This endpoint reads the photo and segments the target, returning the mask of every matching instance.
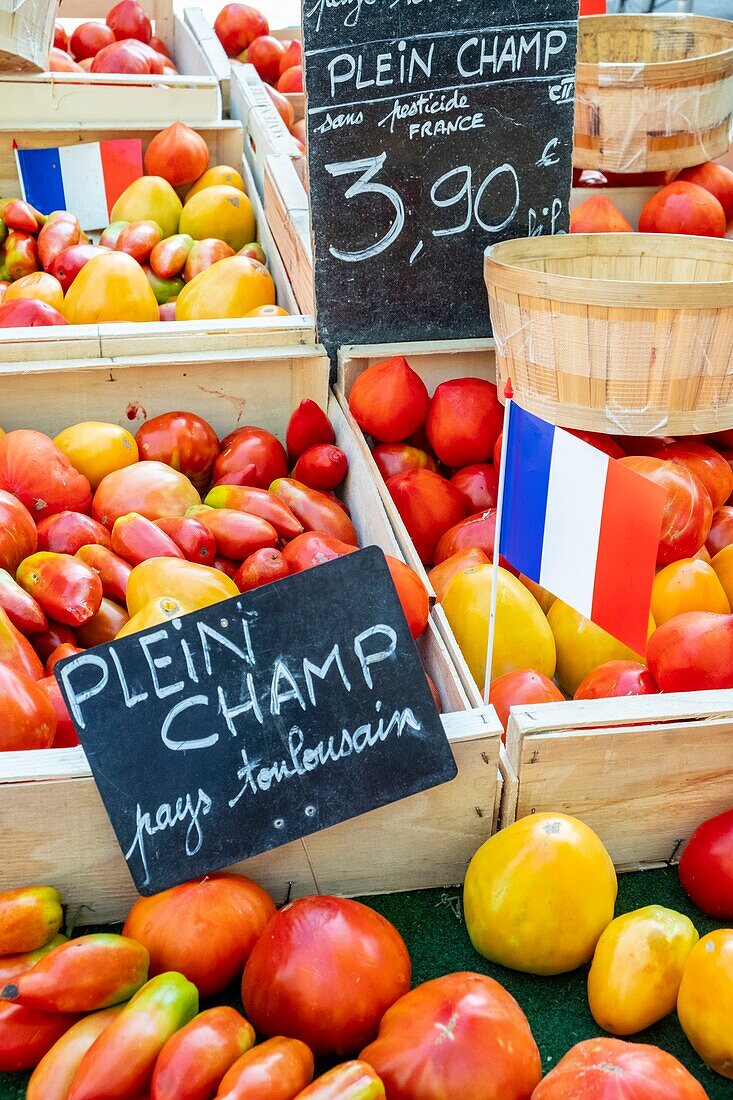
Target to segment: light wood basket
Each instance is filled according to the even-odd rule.
[[[733,428],[733,241],[658,234],[584,234],[518,239],[490,246],[485,253],[485,276],[496,347],[500,389],[510,376],[518,401],[529,410],[562,426],[617,434],[685,435]]]
[[[1,0],[0,5],[0,71],[39,72],[47,68],[52,41],[55,16],[55,5],[47,0]]]
[[[579,35],[573,164],[577,167],[626,173],[677,170],[723,156],[729,147],[733,93],[733,21],[690,15],[616,15],[581,17]]]

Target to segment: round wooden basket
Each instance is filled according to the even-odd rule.
[[[510,377],[519,404],[546,419],[566,427],[632,435],[683,435],[733,429],[733,240],[639,233],[570,235],[518,239],[490,246],[485,253],[485,272],[501,388]]]
[[[573,163],[576,167],[626,173],[678,170],[722,156],[728,150],[733,102],[733,21],[690,15],[583,16],[579,23],[579,34]]]

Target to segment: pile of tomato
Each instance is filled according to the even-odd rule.
[[[62,933],[62,899],[53,887],[33,887],[0,893],[0,1071],[32,1070],[27,1100],[404,1100],[706,1100],[706,1091],[678,1060],[659,1048],[608,1038],[580,1041],[543,1080],[540,1052],[522,1008],[500,983],[478,972],[451,973],[412,988],[412,964],[404,939],[390,921],[356,901],[327,896],[300,899],[280,909],[256,882],[223,872],[136,901],[120,934],[89,934],[68,940]],[[733,930],[720,930],[700,939],[692,920],[657,904],[614,918],[618,882],[611,859],[597,836],[581,821],[558,813],[528,816],[489,839],[470,861],[464,889],[465,927],[477,952],[495,964],[537,975],[564,974],[588,965],[588,1001],[597,1025],[612,1036],[633,1036],[676,1010],[683,1029],[699,1056],[716,1072],[733,1078]],[[679,876],[697,905],[719,919],[733,919],[733,811],[700,826],[684,854]],[[200,999],[216,997],[238,982],[243,1012],[229,1006],[200,1009]]]
[[[5,718],[0,729],[0,751],[70,746],[79,743],[52,671],[56,662],[77,652],[127,635],[354,552],[359,542],[346,505],[335,494],[347,475],[348,459],[336,444],[333,426],[315,402],[305,399],[289,419],[285,446],[270,432],[252,425],[237,428],[221,441],[208,421],[191,412],[168,412],[144,422],[135,435],[114,423],[84,422],[67,427],[53,439],[35,430],[19,429],[0,436],[0,708]],[[428,624],[429,602],[424,583],[405,563],[388,555],[387,562],[413,637],[418,637]]]
[[[501,560],[491,698],[504,725],[511,705],[559,700],[567,696],[579,699],[733,687],[733,432],[692,439],[613,437],[587,432],[573,433],[663,488],[667,494],[652,596],[647,655],[637,654]],[[428,576],[479,687],[484,685],[503,415],[495,385],[484,379],[468,377],[446,380],[430,396],[422,378],[401,355],[369,367],[355,380],[348,399],[352,415],[373,443],[373,457]]]

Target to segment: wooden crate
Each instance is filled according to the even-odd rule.
[[[286,156],[268,156],[265,163],[264,190],[264,204],[267,220],[280,252],[300,308],[304,313],[315,314],[314,267],[308,196],[297,170],[297,162]]]
[[[184,18],[174,13],[172,0],[141,0],[142,7],[154,23],[154,30],[168,45],[180,75],[144,77],[140,75],[0,72],[0,129],[28,128],[45,129],[52,125],[115,125],[156,124],[159,128],[179,119],[191,125],[219,120],[222,116],[221,96],[218,82],[205,54]],[[56,12],[58,18],[78,22],[91,19],[104,19],[110,6],[109,0],[62,0]]]
[[[507,736],[508,757],[518,782],[510,789],[505,786],[501,822],[503,827],[528,814],[547,811],[568,813],[581,819],[598,833],[619,869],[628,870],[675,861],[695,828],[711,816],[730,809],[733,796],[733,690],[550,704],[512,709]]]
[[[2,330],[0,337],[0,363],[42,359],[87,359],[148,354],[175,354],[242,348],[246,351],[271,347],[315,344],[314,320],[299,313],[298,305],[246,162],[242,158],[243,142],[241,125],[236,120],[195,127],[209,145],[212,164],[228,164],[241,169],[257,220],[257,238],[266,252],[279,303],[290,312],[290,316],[270,319],[235,319],[202,322],[130,323]],[[12,133],[0,130],[0,195],[20,194],[13,142],[21,148],[67,145],[121,137],[140,138],[145,148],[158,131],[157,125],[132,129],[63,127],[47,131],[25,130]]]
[[[301,159],[301,154],[298,146],[284,124],[255,68],[235,61],[231,66],[230,99],[230,115],[241,122],[245,133],[245,156],[250,166],[260,197],[264,197],[265,181],[265,166],[267,158],[276,155],[295,161]]]
[[[231,66],[237,62],[229,59],[214,31],[213,23],[200,7],[185,9],[184,16],[188,25],[206,56],[210,67],[216,75],[220,85],[223,109],[226,117],[231,110]],[[284,28],[270,28],[270,34],[282,41],[295,39],[302,40],[302,30],[298,25]],[[290,93],[285,96],[293,107],[296,121],[303,119],[305,111],[305,93]]]
[[[262,882],[281,903],[290,890],[296,896],[319,891],[353,894],[458,884],[474,851],[493,831],[499,800],[500,727],[493,710],[472,709],[470,699],[455,672],[436,624],[432,621],[419,644],[427,670],[437,686],[445,713],[444,724],[459,766],[459,777],[444,786],[412,797],[246,862],[238,868]],[[28,374],[24,368],[0,367],[5,428],[29,426],[54,434],[74,419],[109,419],[134,428],[141,420],[175,406],[193,408],[209,419],[220,435],[245,422],[260,424],[282,436],[290,410],[306,395],[326,407],[329,363],[320,347],[263,352],[248,358],[192,356],[167,363],[142,357],[104,364],[43,363]],[[135,896],[134,887],[81,749],[0,754],[0,889],[32,881],[53,883],[60,889],[73,911],[81,905],[80,924],[122,919]],[[332,398],[329,407],[339,444],[350,457],[350,470],[344,491],[362,544],[376,544],[395,556],[400,554],[358,442],[350,431],[337,402]]]

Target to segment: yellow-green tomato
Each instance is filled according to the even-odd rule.
[[[613,920],[603,932],[597,945],[588,979],[588,1000],[593,1017],[601,1028],[615,1035],[632,1035],[662,1019],[674,1010],[685,964],[700,936],[690,920],[680,913],[655,904],[623,915]]]
[[[488,839],[477,852],[469,865],[464,887],[464,909],[467,929],[475,949],[490,961],[518,970],[542,976],[568,972],[591,960],[601,934],[613,919],[617,888],[616,874],[610,857],[598,836],[580,820],[561,814],[538,813],[524,818]]]

